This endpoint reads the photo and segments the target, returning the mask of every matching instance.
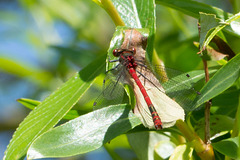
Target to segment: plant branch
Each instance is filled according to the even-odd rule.
[[[177,122],[176,120],[176,125],[181,132],[188,141],[192,143],[193,147],[197,153],[199,157],[203,160],[213,160],[215,159],[213,149],[211,145],[212,144],[205,144],[201,138],[183,121],[182,120],[178,120]]]
[[[111,0],[92,0],[96,3],[104,9],[105,9],[105,10],[111,17],[116,26],[125,26],[125,24],[121,17],[120,16],[118,12],[113,4]]]
[[[205,143],[205,144],[209,144],[211,143],[210,140],[211,135],[210,134],[210,113],[211,101],[213,100],[210,100],[206,102],[205,105],[205,141],[204,139]],[[207,61],[203,59],[204,68],[205,74],[205,82],[207,83],[209,80],[209,73],[207,63]]]

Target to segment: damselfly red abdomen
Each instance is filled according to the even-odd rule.
[[[130,49],[116,49],[113,51],[113,55],[117,57],[119,57],[119,61],[122,65],[126,67],[127,70],[131,77],[132,77],[139,88],[146,102],[152,117],[154,125],[156,129],[162,129],[162,123],[160,118],[152,102],[145,89],[137,75],[136,70],[137,64],[134,59],[134,54],[136,54],[136,49],[134,48]]]

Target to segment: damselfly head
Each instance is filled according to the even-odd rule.
[[[136,53],[136,48],[132,48],[132,52],[134,56]]]
[[[128,53],[135,55],[136,53],[136,48],[133,47],[132,49],[115,49],[113,50],[113,54],[115,57],[119,57],[121,55],[119,54]]]
[[[120,56],[120,54],[122,51],[118,49],[114,49],[113,52],[113,56],[118,57]]]

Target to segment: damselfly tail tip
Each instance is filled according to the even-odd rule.
[[[155,125],[156,130],[161,130],[162,129],[162,125],[160,124],[155,124]]]
[[[162,127],[162,123],[160,119],[156,119],[154,122],[154,123],[156,130],[160,130],[164,127]]]

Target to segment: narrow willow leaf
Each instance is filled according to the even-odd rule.
[[[99,115],[99,119],[95,118],[96,113],[92,112],[70,121],[64,124],[49,131],[37,138],[31,146],[28,151],[28,158],[31,159],[51,157],[64,157],[71,156],[88,152],[97,149],[117,136],[128,131],[141,123],[139,119],[131,112],[131,107],[125,104],[123,105],[119,105],[111,106],[95,111]]]
[[[39,101],[33,100],[31,99],[21,98],[17,100],[17,101],[26,107],[32,110],[36,107],[42,103]],[[70,120],[78,117],[79,116],[80,116],[78,112],[75,110],[71,110],[62,118],[65,119]]]
[[[195,104],[194,108],[196,108],[208,100],[209,100],[218,95],[228,88],[239,78],[240,68],[239,61],[240,63],[240,53],[233,58],[216,73],[201,90],[201,95],[195,100]]]
[[[17,101],[26,107],[32,110],[36,107],[41,104],[41,102],[36,100],[29,99],[23,98],[18,99]]]
[[[57,90],[53,93],[47,98],[36,108],[28,115],[20,125],[14,134],[12,139],[5,153],[4,160],[8,160],[19,159],[23,158],[26,154],[28,148],[33,141],[35,139],[42,134],[57,124],[72,107],[81,97],[81,96],[90,86],[95,77],[103,70],[103,63],[105,57],[101,57],[95,61],[78,73],[71,78]]]
[[[213,148],[224,155],[234,159],[238,159],[240,158],[238,154],[239,142],[239,137],[234,137],[236,138],[232,138],[226,139],[216,143],[212,143]]]

